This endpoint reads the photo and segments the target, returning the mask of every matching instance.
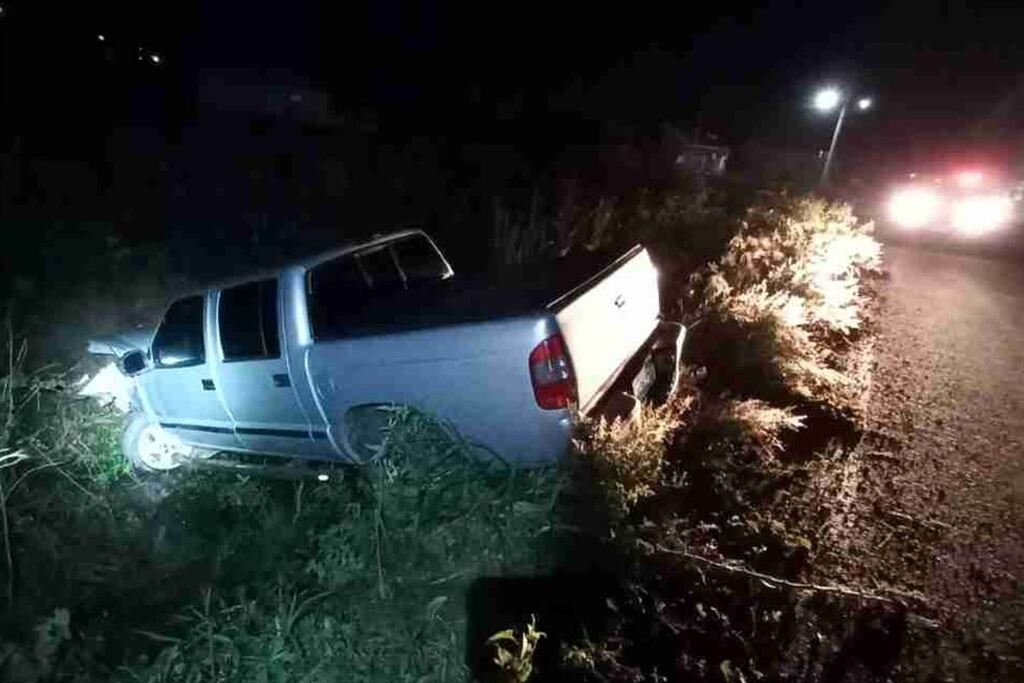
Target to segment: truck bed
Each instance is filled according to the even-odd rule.
[[[542,263],[519,267],[510,267],[471,274],[461,274],[422,290],[411,292],[401,291],[364,308],[346,331],[346,336],[375,335],[512,318],[538,313],[558,313],[600,280],[617,265],[637,253],[641,247],[636,247],[623,255],[600,252],[577,254]]]

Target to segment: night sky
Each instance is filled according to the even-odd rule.
[[[330,93],[338,111],[371,113],[390,133],[546,146],[595,141],[618,130],[655,131],[662,124],[717,133],[728,145],[755,139],[799,147],[826,146],[832,122],[808,108],[810,96],[819,84],[832,83],[875,98],[875,109],[850,119],[843,143],[848,164],[994,154],[1005,158],[1020,152],[1024,121],[1024,10],[969,3],[787,3],[758,8],[727,2],[702,3],[703,7],[634,3],[375,3],[358,7],[342,3],[175,2],[171,3],[50,2],[46,0],[0,0],[0,127],[0,146],[10,147],[16,139],[44,139],[59,150],[88,144],[109,127],[129,125],[181,126],[189,123],[200,73],[209,68],[275,69]]]

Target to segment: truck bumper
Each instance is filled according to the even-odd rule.
[[[645,402],[661,403],[676,390],[678,381],[678,367],[686,337],[686,327],[679,322],[661,320],[647,340],[634,355],[621,365],[601,397],[584,412],[585,416],[595,418],[603,417],[610,419],[630,416],[639,404]]]

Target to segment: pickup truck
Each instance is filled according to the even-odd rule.
[[[658,274],[646,250],[638,246],[580,280],[567,267],[527,273],[514,281],[495,277],[460,280],[433,241],[421,230],[403,230],[340,248],[279,270],[178,298],[169,306],[155,330],[130,333],[88,343],[91,353],[116,356],[118,367],[132,384],[131,410],[122,441],[126,456],[138,470],[170,470],[194,457],[229,451],[356,464],[371,460],[380,437],[382,406],[411,406],[450,422],[467,439],[520,466],[556,461],[567,454],[575,411],[592,412],[627,367],[657,343],[678,349],[684,330],[659,321]]]

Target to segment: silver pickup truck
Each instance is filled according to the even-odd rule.
[[[420,230],[405,230],[348,246],[263,276],[213,288],[173,301],[155,330],[90,342],[89,352],[116,356],[121,372],[132,379],[132,412],[124,434],[125,455],[142,470],[170,470],[192,457],[225,450],[356,464],[372,459],[379,433],[381,406],[408,405],[450,421],[464,437],[520,465],[550,462],[567,454],[574,410],[592,411],[627,366],[664,335],[660,333],[658,275],[647,252],[639,246],[579,280],[564,268],[526,274],[513,282],[495,278],[461,281],[431,239]],[[668,345],[679,346],[683,328],[674,326]]]

